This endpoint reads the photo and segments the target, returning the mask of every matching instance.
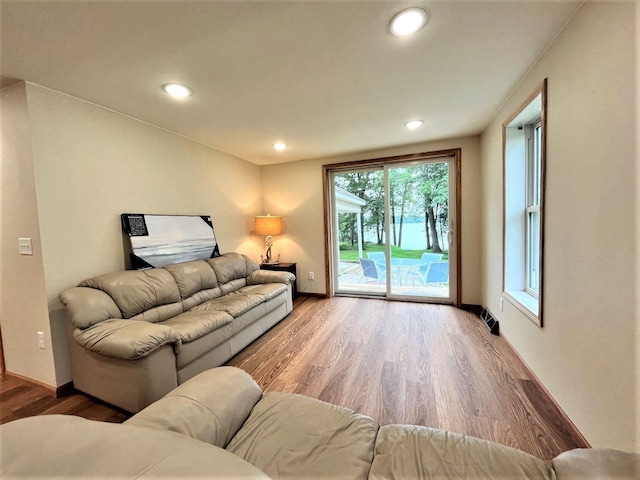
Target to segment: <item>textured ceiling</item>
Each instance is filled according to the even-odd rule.
[[[84,99],[164,128],[255,163],[266,164],[329,156],[481,133],[504,100],[566,24],[583,1],[320,2],[247,1],[155,2],[34,2],[1,1],[1,84],[24,80]],[[395,13],[407,6],[420,6],[430,13],[427,27],[408,39],[389,35],[387,24]],[[180,82],[193,88],[194,95],[180,102],[170,98],[159,88],[167,82]],[[417,118],[425,120],[424,126],[414,132],[403,127],[406,121]],[[280,140],[291,146],[285,152],[276,152],[270,145]]]

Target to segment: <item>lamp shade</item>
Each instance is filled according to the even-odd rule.
[[[274,216],[269,215],[265,216],[255,216],[255,235],[278,235],[282,234],[282,216]]]

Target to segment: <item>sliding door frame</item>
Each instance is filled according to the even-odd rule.
[[[332,271],[332,231],[331,224],[333,212],[331,203],[330,180],[330,174],[334,172],[347,171],[355,168],[384,166],[422,160],[434,160],[445,157],[453,157],[455,169],[455,227],[454,241],[456,252],[455,259],[456,285],[456,297],[453,302],[456,307],[461,307],[462,289],[461,275],[462,269],[461,256],[461,148],[379,158],[345,162],[323,165],[323,197],[324,219],[325,251],[325,267],[326,291],[328,297],[333,297],[335,293]]]

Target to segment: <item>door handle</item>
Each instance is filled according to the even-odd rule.
[[[450,230],[448,232],[448,242],[450,245],[453,244],[453,232],[454,231]]]

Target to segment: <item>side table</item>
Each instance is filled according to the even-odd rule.
[[[297,263],[289,263],[281,262],[277,264],[261,264],[260,267],[263,270],[280,271],[284,271],[292,273],[296,276],[296,281],[293,282],[292,287],[292,300],[297,297]]]

